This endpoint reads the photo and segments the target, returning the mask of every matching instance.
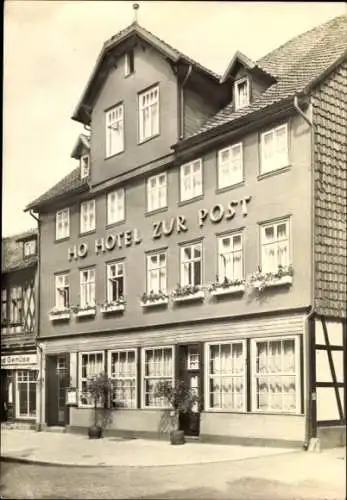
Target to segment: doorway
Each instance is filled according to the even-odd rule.
[[[52,355],[48,355],[46,359],[46,404],[47,426],[64,426],[68,424],[68,409],[66,405],[66,390],[70,384],[69,361],[69,353],[62,353],[64,354]]]
[[[181,345],[178,347],[179,361],[179,378],[185,381],[192,391],[195,394],[200,398],[202,393],[201,386],[201,348],[200,344],[190,344],[188,345]],[[179,425],[180,430],[183,430],[186,436],[199,436],[200,430],[200,408],[201,404],[195,403],[190,412],[179,414]]]

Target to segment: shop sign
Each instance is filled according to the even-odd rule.
[[[26,355],[19,355],[1,356],[1,367],[3,368],[14,367],[30,365],[35,365],[37,362],[37,355],[35,354],[28,354]]]

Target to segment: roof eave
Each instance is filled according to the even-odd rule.
[[[302,92],[303,94],[307,94],[308,93],[317,85],[323,80],[343,62],[347,59],[347,48],[339,58],[338,58],[321,73],[315,78],[307,85],[304,88]]]
[[[48,199],[38,203],[33,202],[26,207],[24,208],[24,212],[33,211],[36,213],[38,213],[40,209],[41,209],[50,205],[51,204],[59,202],[71,197],[72,195],[76,194],[80,194],[86,191],[88,191],[89,187],[88,183],[87,183],[75,189],[68,192],[63,195],[59,195]]]
[[[224,73],[220,79],[221,84],[225,83],[234,67],[237,61],[242,62],[240,63],[248,69],[252,69],[255,67],[255,63],[246,56],[239,51],[236,51],[233,57]]]

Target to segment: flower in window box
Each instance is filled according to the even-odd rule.
[[[179,284],[177,284],[176,288],[173,290],[172,295],[173,298],[187,297],[192,296],[202,291],[201,286],[197,285],[188,285],[182,286]]]
[[[101,311],[104,313],[115,311],[123,311],[125,308],[126,302],[125,298],[122,296],[118,299],[110,302],[106,301],[101,305]]]
[[[279,265],[277,271],[264,273],[259,266],[258,271],[248,276],[247,281],[248,285],[252,287],[256,288],[261,291],[268,287],[284,284],[291,284],[294,271],[292,265],[285,266]]]
[[[218,276],[216,276],[216,281],[210,284],[208,291],[211,292],[222,290],[229,289],[242,286],[245,284],[245,280],[239,279],[230,279],[226,277],[221,281],[220,282]]]
[[[77,314],[89,311],[96,311],[96,307],[95,304],[88,304],[88,303],[84,306],[79,305],[73,306],[71,306],[71,310],[76,314]]]
[[[68,318],[70,317],[70,308],[68,307],[58,307],[54,306],[48,313],[48,314],[51,319]]]
[[[160,290],[158,292],[154,292],[152,289],[149,293],[144,292],[141,298],[141,303],[143,304],[161,302],[167,302],[168,300],[168,295]]]

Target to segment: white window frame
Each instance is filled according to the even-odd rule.
[[[56,240],[59,240],[64,239],[70,237],[70,210],[69,208],[65,208],[56,212]],[[59,224],[61,224],[61,226],[59,229]]]
[[[69,307],[70,305],[70,294],[69,273],[67,272],[65,273],[60,273],[55,275],[55,307],[59,309],[64,309]],[[67,305],[62,304],[64,305],[59,304],[59,302],[63,303],[65,302],[64,298],[61,301],[59,300],[62,295],[63,298],[67,289]],[[63,292],[64,293],[60,294],[59,290],[62,290]]]
[[[134,49],[131,49],[125,53],[124,60],[124,75],[125,77],[129,76],[135,72],[135,58]],[[132,54],[133,63],[133,67],[131,71],[131,68],[130,62],[129,60],[130,54]]]
[[[81,180],[89,176],[90,166],[90,156],[89,154],[85,154],[80,157]]]
[[[95,307],[96,299],[96,271],[95,267],[92,267],[88,268],[80,269],[80,306],[81,308],[92,307],[90,308]],[[88,290],[88,287],[94,289],[94,300],[91,301],[91,303],[87,302],[86,299],[87,292],[84,292],[83,289],[84,285]],[[83,282],[82,281],[83,273],[87,273],[86,272],[88,273],[87,281]],[[94,277],[93,281],[90,277],[90,273],[92,272],[94,276]],[[91,293],[89,290],[89,295],[91,295]]]
[[[242,231],[237,231],[227,234],[219,235],[217,240],[218,254],[218,278],[221,283],[225,277],[230,280],[238,279],[242,280],[244,277],[244,239]],[[223,268],[222,263],[222,255],[227,253],[233,256],[237,253],[241,253],[241,276],[235,276],[233,271],[233,276],[228,276]],[[222,240],[227,239],[225,238],[230,238],[232,242],[229,252],[222,252],[221,250],[222,244]],[[241,250],[234,250],[234,237],[241,237]],[[234,272],[234,265],[233,270]]]
[[[20,414],[20,397],[19,384],[26,383],[27,395],[27,407],[28,409],[30,399],[29,397],[30,385],[33,385],[35,389],[36,394],[37,378],[37,372],[34,370],[30,370],[22,369],[16,371],[16,382],[15,386],[16,394],[16,418],[25,419],[35,419],[37,411],[37,404],[35,398],[35,414]],[[19,373],[25,373],[29,376],[27,380],[19,380]],[[34,380],[30,380],[30,376],[32,376]]]
[[[36,254],[36,240],[32,239],[31,240],[25,241],[23,247],[23,251],[24,257],[28,257]]]
[[[287,262],[282,266],[289,266],[291,262],[291,229],[290,218],[286,217],[288,218],[278,219],[264,223],[260,225],[260,237],[261,257],[260,255],[261,268],[263,272],[277,272],[279,264],[278,254],[278,250],[281,242],[287,241]],[[277,233],[277,227],[286,223],[286,238],[282,240],[276,237],[271,243],[265,243],[265,234],[266,228],[274,227],[274,232]],[[276,250],[276,265],[273,269],[268,267],[267,268],[267,264],[263,265],[266,259],[265,252],[265,246],[270,246],[270,245],[274,246]]]
[[[247,402],[247,382],[246,384],[247,376],[247,345],[245,339],[236,339],[232,340],[207,342],[205,345],[205,374],[204,374],[206,382],[205,387],[205,402],[206,411],[216,412],[233,413],[239,413],[246,412]],[[238,409],[231,409],[219,407],[210,407],[210,397],[209,384],[211,376],[209,372],[210,362],[210,346],[232,345],[233,344],[242,344],[243,362],[243,374],[241,375],[234,374],[228,375],[224,375],[226,376],[238,378],[242,377],[243,386],[244,390],[243,397],[243,404],[242,408]],[[223,377],[221,375],[221,380]]]
[[[141,383],[142,387],[141,396],[141,408],[146,409],[161,409],[169,408],[169,406],[164,404],[160,406],[145,405],[146,395],[146,390],[145,392],[147,378],[153,379],[164,380],[171,380],[174,387],[175,373],[175,350],[173,345],[159,345],[161,346],[147,347],[142,348],[141,355]],[[165,349],[171,349],[172,357],[172,376],[162,377],[164,376],[145,376],[145,372],[146,352],[148,351],[161,350]]]
[[[249,105],[250,101],[250,85],[249,78],[247,77],[243,77],[234,82],[234,86],[235,106],[235,110],[237,110],[241,108]],[[245,102],[242,102],[240,98],[240,86],[246,84],[246,93],[247,97]]]
[[[137,363],[138,365],[137,356],[137,348],[133,349],[117,349],[108,351],[108,376],[116,381],[119,380],[126,381],[131,379],[135,381],[135,389],[134,404],[130,406],[122,406],[121,409],[135,409],[138,407],[137,400],[138,386]],[[112,373],[112,354],[119,354],[121,353],[134,353],[134,363],[135,367],[134,376],[124,375],[118,375],[120,374],[114,376]],[[112,394],[111,403],[112,407],[117,407],[113,405],[113,396]]]
[[[81,395],[83,394],[82,389],[82,382],[87,380],[89,376],[82,378],[82,356],[87,355],[89,360],[89,356],[92,355],[98,356],[97,355],[101,354],[102,358],[101,364],[102,368],[100,372],[95,371],[92,375],[97,375],[105,371],[105,355],[104,351],[85,351],[79,352],[78,367],[78,407],[85,408],[90,408],[94,407],[93,402],[89,403],[81,403]]]
[[[110,303],[116,301],[125,296],[125,264],[123,259],[122,261],[118,261],[107,263],[107,269],[106,267],[107,277],[107,290],[106,294],[107,298],[107,302]],[[119,288],[117,291],[118,298],[111,300],[112,294],[112,278],[117,282],[118,282],[117,278],[123,278],[123,293],[121,296],[119,293]],[[111,277],[111,269],[115,267],[115,275]],[[122,272],[121,274],[117,274],[121,268]]]
[[[159,85],[157,84],[146,90],[138,94],[138,110],[139,132],[139,143],[141,143],[160,134],[160,100]],[[149,122],[149,133],[146,133],[144,120],[145,120],[144,113],[148,110]],[[156,105],[157,111],[156,116],[154,113],[154,109]],[[143,102],[146,98],[148,101],[145,105]],[[157,95],[151,99],[151,96]]]
[[[107,193],[107,225],[116,224],[114,223],[120,222],[125,220],[125,188],[120,188]]]
[[[106,157],[107,158],[111,157],[124,151],[124,103],[120,103],[105,111],[105,135]]]
[[[191,243],[180,246],[180,283],[182,287],[187,285],[194,286],[201,286],[203,282],[203,246],[201,241],[199,242]],[[190,260],[184,260],[184,250],[189,247],[190,247],[193,254],[195,247],[200,247],[200,259],[193,256]],[[183,279],[184,275],[184,264],[188,264],[193,267],[191,272],[193,279],[193,283],[185,283]],[[196,285],[194,284],[195,278],[194,262],[198,262],[196,261],[200,260],[200,283]]]
[[[147,291],[148,295],[152,291],[155,293],[161,292],[166,293],[167,289],[167,275],[168,259],[167,250],[162,251],[154,252],[147,254]],[[152,287],[152,281],[151,276],[155,271],[157,275],[158,287]],[[161,281],[161,271],[165,270],[165,276],[163,279],[164,283],[165,283],[163,287],[160,287]],[[161,254],[165,256],[165,261],[163,265],[160,265],[160,258]],[[156,256],[157,264],[152,264],[152,258]]]
[[[223,149],[218,152],[218,188],[221,189],[241,183],[244,179],[243,156],[243,142],[238,143]],[[234,157],[238,147],[240,150],[240,157],[238,162],[239,164],[237,174],[233,171],[236,170],[233,165],[237,162]],[[228,153],[228,160],[223,160],[223,155]],[[221,173],[226,169],[227,173]]]
[[[96,226],[96,206],[95,199],[91,199],[93,200],[88,200],[80,204],[80,233],[83,234],[95,230]],[[84,215],[85,210],[87,212],[86,215],[87,220],[85,220]]]
[[[301,414],[301,381],[300,358],[301,354],[300,349],[300,335],[282,335],[280,336],[252,338],[251,341],[251,378],[252,412],[260,413],[285,414]],[[257,385],[256,383],[258,376],[256,372],[256,349],[257,343],[275,341],[284,341],[287,340],[294,340],[295,352],[294,356],[295,358],[295,372],[289,372],[285,375],[283,374],[279,376],[295,377],[295,399],[296,407],[294,411],[286,410],[276,410],[268,409],[263,410],[257,408]],[[278,376],[278,373],[273,376]],[[265,373],[264,378],[267,377]]]
[[[162,208],[167,207],[167,174],[168,173],[164,172],[157,175],[152,176],[147,179],[147,211],[150,212]],[[160,183],[162,179],[164,180],[162,186]],[[162,196],[160,201],[160,192]],[[155,185],[151,186],[154,181]]]
[[[285,167],[289,165],[289,152],[288,129],[288,124],[286,123],[279,126],[273,128],[266,131],[261,134],[261,153],[260,174],[265,174]],[[277,151],[278,145],[277,139],[278,137],[278,132],[284,130],[285,132],[284,138],[285,146],[285,151],[281,153]],[[272,137],[272,156],[269,160],[265,156],[265,142],[268,135]]]
[[[202,159],[200,158],[180,166],[180,201],[186,201],[197,197],[203,195],[203,168]],[[185,188],[185,178],[189,177],[190,188],[188,189]],[[199,170],[194,172],[194,166],[199,163]],[[195,183],[197,178],[199,178],[199,182]],[[185,172],[188,168],[189,170],[188,174]]]

